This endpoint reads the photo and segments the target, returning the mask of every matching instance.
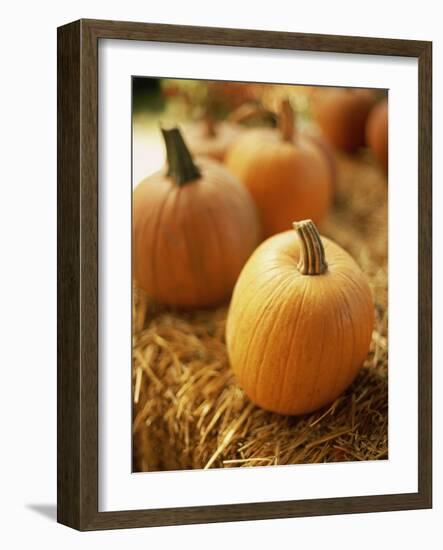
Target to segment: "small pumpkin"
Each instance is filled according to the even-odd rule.
[[[229,296],[242,267],[260,240],[260,226],[254,203],[246,190],[221,164],[206,158],[193,160],[178,128],[162,130],[167,152],[167,167],[143,180],[136,188],[133,195],[133,273],[137,284],[156,300],[170,305],[190,308],[216,304]]]
[[[350,153],[365,145],[365,126],[368,115],[375,101],[375,91],[367,89],[339,88],[326,88],[318,91],[312,98],[312,110],[313,116],[325,137],[335,148]]]
[[[272,237],[260,245],[245,265],[235,287],[228,315],[226,333],[227,346],[230,362],[239,384],[252,401],[264,409],[283,414],[295,415],[311,412],[333,401],[351,384],[368,353],[374,321],[374,304],[366,277],[349,254],[331,240],[320,236],[312,220],[294,223],[295,232],[291,230]]]
[[[198,156],[207,156],[223,163],[227,151],[232,142],[237,138],[242,130],[242,127],[238,124],[222,121],[216,123],[211,119],[207,117],[201,121],[191,124],[185,128],[185,135],[187,143],[192,153]]]
[[[244,132],[228,151],[225,163],[228,168],[249,190],[258,208],[264,231],[266,237],[290,228],[294,217],[300,219],[308,217],[320,224],[329,210],[332,197],[332,187],[330,167],[321,149],[313,140],[296,131],[294,127],[294,115],[288,100],[281,103],[278,129],[262,128]]]
[[[221,121],[216,121],[211,114],[211,109],[208,107],[204,116],[200,121],[192,123],[185,128],[185,135],[186,141],[192,153],[198,156],[207,156],[221,162],[225,160],[226,153],[231,145],[240,135],[246,128],[245,124],[253,125],[262,124],[268,124],[274,120],[272,114],[256,103],[244,103],[232,111],[226,119]]]
[[[376,104],[371,111],[367,120],[366,135],[367,143],[372,151],[376,159],[385,172],[388,172],[388,100],[385,98]]]

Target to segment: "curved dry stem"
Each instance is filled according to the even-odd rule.
[[[294,222],[293,226],[300,240],[301,248],[300,258],[297,267],[301,274],[306,275],[319,275],[324,273],[327,269],[327,264],[323,244],[319,233],[314,223],[310,220],[304,220],[299,222]]]

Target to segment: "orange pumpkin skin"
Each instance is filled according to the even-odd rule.
[[[300,244],[294,231],[287,231],[271,238],[261,244],[246,264],[236,284],[228,315],[226,334],[229,359],[240,386],[254,403],[267,410],[283,414],[296,415],[311,412],[334,401],[352,382],[368,353],[374,321],[374,305],[367,281],[355,262],[340,246],[325,238],[321,238],[329,267],[322,275],[302,275],[297,268],[301,252]]]
[[[261,233],[256,209],[247,191],[217,162],[203,158],[195,161],[201,176],[180,186],[163,169],[139,183],[133,194],[133,273],[137,284],[156,300],[169,305],[187,308],[203,307],[218,303],[229,297],[242,267],[259,242]]]
[[[365,145],[365,127],[367,118],[375,100],[375,95],[372,90],[335,88],[322,90],[313,97],[312,104],[313,116],[328,141],[337,149],[350,153]]]
[[[366,128],[366,136],[367,142],[379,164],[387,173],[388,169],[388,102],[386,98],[374,106],[369,115]]]
[[[332,188],[330,170],[326,159],[319,147],[310,139],[298,135],[290,142],[284,140],[279,131],[271,129],[257,129],[244,132],[228,151],[225,163],[228,169],[246,186],[253,198],[259,211],[265,237],[290,229],[293,219],[310,218],[317,223],[321,223],[329,210],[332,198]]]
[[[207,122],[203,121],[188,126],[185,130],[185,137],[191,151],[197,156],[207,156],[223,163],[227,151],[232,142],[237,138],[242,130],[240,125],[227,122],[220,122],[215,125],[212,133],[208,133]]]

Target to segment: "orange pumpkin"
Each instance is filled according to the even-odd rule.
[[[265,237],[290,229],[294,216],[299,219],[309,217],[319,224],[329,211],[332,197],[332,189],[330,168],[324,154],[314,141],[294,131],[294,116],[288,101],[282,103],[278,129],[263,128],[246,131],[239,137],[228,151],[225,163],[228,168],[249,190],[259,210]]]
[[[226,152],[231,144],[239,135],[243,128],[238,124],[231,123],[226,121],[215,123],[212,120],[206,119],[199,122],[192,124],[185,128],[185,137],[188,145],[193,154],[200,156],[207,156],[221,162],[225,159]]]
[[[327,140],[338,149],[350,153],[365,145],[365,127],[367,118],[375,100],[374,90],[345,88],[327,88],[318,91],[312,97],[312,110],[313,116]]]
[[[383,99],[373,107],[367,120],[366,133],[367,142],[380,166],[387,172],[388,170],[388,103],[387,99]]]
[[[252,103],[244,103],[232,111],[225,121],[215,121],[208,107],[202,120],[192,123],[185,128],[185,137],[188,145],[193,154],[200,156],[208,156],[218,161],[223,162],[230,146],[239,136],[245,129],[244,123],[251,125],[268,124],[274,121],[274,115],[265,109],[260,104]]]
[[[374,305],[366,277],[349,254],[331,240],[320,236],[311,220],[294,224],[297,234],[291,230],[272,237],[260,245],[244,267],[235,287],[228,315],[226,335],[229,358],[239,384],[252,401],[264,409],[283,414],[299,414],[311,412],[333,401],[351,384],[368,353],[374,321]]]
[[[193,160],[177,127],[170,130],[162,130],[167,149],[167,168],[151,175],[139,184],[133,193],[133,273],[137,284],[156,300],[170,305],[184,307],[197,307],[215,304],[229,297],[241,269],[260,240],[260,228],[257,213],[251,198],[243,186],[218,163],[206,158]]]

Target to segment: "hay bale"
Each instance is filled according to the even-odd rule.
[[[370,351],[361,371],[351,387],[328,407],[304,416],[290,417],[269,413],[253,405],[238,386],[229,366],[224,338],[227,305],[211,310],[188,313],[175,311],[154,303],[139,289],[134,289],[133,320],[133,397],[134,471],[192,469],[386,459],[388,455],[387,232],[387,185],[384,177],[364,153],[357,159],[340,157],[337,201],[333,212],[322,228],[322,233],[335,240],[351,253],[368,276],[374,294],[376,306],[376,321]]]

